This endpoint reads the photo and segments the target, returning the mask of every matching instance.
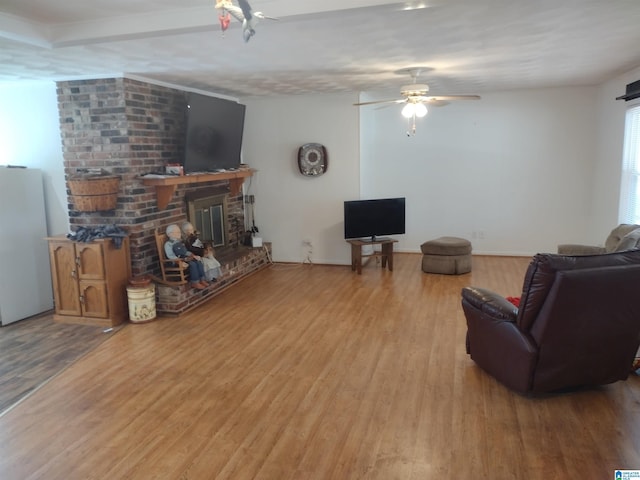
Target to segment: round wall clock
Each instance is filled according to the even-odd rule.
[[[298,153],[298,166],[301,173],[306,176],[319,176],[326,172],[328,165],[328,160],[326,150],[323,145],[316,143],[308,143],[300,146]]]

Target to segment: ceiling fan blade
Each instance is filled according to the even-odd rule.
[[[438,99],[439,100],[432,100],[424,102],[426,104],[430,106],[431,107],[440,107],[445,106],[451,104],[449,103],[451,102]]]
[[[398,99],[394,100],[385,100],[373,101],[358,103],[352,104],[355,106],[360,106],[377,104],[394,103],[404,103],[408,100],[406,99]]]
[[[432,96],[426,96],[422,97],[422,100],[428,103],[443,101],[467,100],[479,100],[481,97],[477,95],[436,95]]]
[[[387,109],[393,106],[399,104],[397,103],[383,103],[385,104],[381,104],[375,107],[374,106],[374,110],[378,110]]]

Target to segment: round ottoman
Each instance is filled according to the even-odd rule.
[[[422,271],[426,273],[448,274],[453,275],[462,274],[470,272],[472,263],[471,258],[471,253],[472,249],[471,244],[468,240],[462,238],[445,236],[425,242],[421,246],[421,250],[423,254],[422,267]]]

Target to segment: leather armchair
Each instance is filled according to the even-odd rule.
[[[627,250],[640,248],[640,225],[630,224],[620,224],[612,230],[606,239],[604,246],[598,246],[575,244],[562,244],[558,245],[557,253],[564,255],[586,255],[608,253]]]
[[[467,287],[462,289],[462,306],[467,322],[467,352],[479,366],[509,388],[522,393],[538,393],[611,383],[628,378],[640,341],[640,304],[637,300],[638,285],[640,285],[640,250],[582,256],[565,256],[554,254],[538,254],[534,256],[525,275],[519,307],[513,305],[500,295],[483,288]]]

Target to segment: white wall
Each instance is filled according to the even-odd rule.
[[[361,121],[363,143],[361,163],[362,194],[364,198],[407,196],[407,234],[399,237],[398,251],[419,251],[420,244],[426,240],[444,235],[465,237],[471,240],[475,253],[525,255],[543,251],[555,251],[557,244],[582,237],[588,219],[596,141],[596,88],[572,87],[483,94],[480,101],[453,102],[444,107],[433,107],[425,118],[418,120],[416,135],[408,138],[406,121],[400,116],[400,107],[366,111],[363,106],[362,116],[374,116]]]
[[[398,237],[398,251],[418,252],[422,241],[446,234],[470,238],[476,254],[523,255],[555,250],[558,243],[584,240],[593,215],[591,199],[597,153],[597,125],[598,87],[570,87],[484,94],[478,102],[458,102],[436,109],[418,123],[416,136],[406,137],[407,123],[400,115],[399,108],[351,107],[356,99],[349,95],[338,95],[247,99],[247,121],[245,129],[244,161],[260,170],[251,187],[257,198],[256,221],[266,241],[274,242],[274,260],[300,262],[304,257],[301,241],[310,238],[314,245],[314,262],[349,264],[349,251],[342,235],[342,202],[347,199],[403,196],[407,198],[407,234]],[[330,154],[329,172],[320,178],[305,178],[296,171],[296,150],[301,144],[312,141],[326,144]]]
[[[57,103],[56,86],[54,82],[39,83],[21,82],[17,84],[0,85],[0,165],[18,165],[41,169],[43,174],[48,236],[68,233],[68,218],[67,201]]]
[[[350,264],[350,251],[343,235],[343,201],[359,198],[359,156],[358,109],[352,106],[358,99],[356,94],[343,95],[311,95],[288,97],[241,99],[247,105],[243,149],[243,162],[259,170],[249,184],[248,193],[256,195],[255,221],[264,241],[273,241],[273,257],[275,261],[300,262],[306,258],[306,250],[302,245],[303,240],[311,240],[313,246],[312,261],[316,263]],[[297,165],[298,148],[304,143],[321,143],[327,148],[328,171],[320,177],[306,177],[299,173]]]

